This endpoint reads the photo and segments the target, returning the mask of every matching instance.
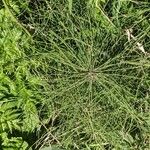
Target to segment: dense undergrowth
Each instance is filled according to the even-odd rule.
[[[0,3],[0,105],[0,148],[6,150],[16,150],[41,149],[45,147],[50,150],[58,148],[67,150],[150,150],[150,58],[150,4],[147,0],[138,1],[124,0],[60,0],[32,0],[28,1],[10,0],[2,0]]]

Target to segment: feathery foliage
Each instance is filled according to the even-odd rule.
[[[56,147],[68,150],[114,150],[131,149],[148,150],[150,147],[150,88],[150,29],[150,3],[146,0],[139,1],[119,0],[109,1],[111,0],[64,0],[60,1],[56,0],[35,0],[22,3],[18,0],[13,1],[6,1],[7,7],[1,9],[0,34],[1,53],[0,98],[0,114],[0,136],[3,149],[6,149],[10,142],[10,146],[25,149],[39,149],[44,148],[51,149]],[[32,136],[27,139],[25,135],[20,133],[35,134],[35,140],[32,141]],[[8,9],[10,9],[14,19],[8,13]],[[15,143],[12,146],[11,142]]]

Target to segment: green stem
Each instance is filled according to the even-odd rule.
[[[111,25],[116,28],[116,27],[113,23],[105,13],[99,5],[98,7],[98,0],[96,0],[95,4],[97,9],[101,12],[101,13]]]
[[[31,37],[31,35],[27,29],[20,23],[14,15],[10,7],[11,7],[9,3],[9,0],[2,0],[3,3],[5,8],[8,12],[11,18],[12,18],[12,22],[13,21],[22,29],[23,29],[28,36]]]

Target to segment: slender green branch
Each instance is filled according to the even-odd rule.
[[[22,25],[14,15],[11,9],[11,7],[9,1],[10,0],[2,0],[3,3],[5,8],[8,12],[11,18],[12,18],[12,22],[13,21],[22,29],[23,29],[28,36],[31,37],[31,35],[27,29]]]
[[[98,4],[98,0],[96,0],[96,4],[95,2],[96,7],[107,20],[112,26],[116,28],[116,26],[114,24],[109,18]]]

